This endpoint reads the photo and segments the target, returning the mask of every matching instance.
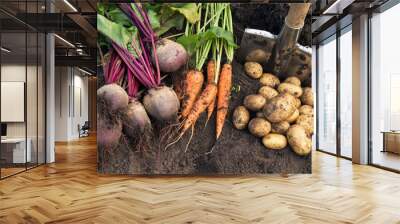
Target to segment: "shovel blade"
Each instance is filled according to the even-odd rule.
[[[245,31],[241,41],[240,48],[237,53],[239,61],[243,63],[248,61],[257,62],[261,64],[264,68],[264,69],[268,71],[268,63],[273,51],[276,41],[277,37],[269,32],[261,30],[253,29],[245,29]]]
[[[309,82],[310,80],[312,67],[312,49],[309,47],[305,47],[298,44],[296,44],[296,46],[293,52],[289,63],[287,68],[286,75],[289,76],[295,76],[299,78],[302,82]]]

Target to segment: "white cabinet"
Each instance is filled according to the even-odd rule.
[[[31,139],[27,138],[26,143],[24,138],[9,138],[5,139],[2,139],[1,142],[2,146],[9,148],[9,146],[12,150],[12,163],[20,163],[31,162],[32,158],[31,147],[32,149],[32,143]],[[25,150],[25,144],[27,144],[26,151]]]

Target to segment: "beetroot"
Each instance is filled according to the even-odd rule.
[[[163,86],[150,89],[143,99],[143,104],[146,110],[150,115],[158,120],[163,121],[174,120],[177,116],[178,111],[180,107],[180,103],[176,94],[172,89],[166,86]]]
[[[158,57],[159,66],[161,71],[164,72],[174,72],[178,70],[180,68],[187,63],[188,59],[188,55],[184,47],[180,44],[175,42],[168,39],[162,39],[157,41],[156,48],[156,53]],[[153,62],[155,62],[154,53],[153,56]]]
[[[97,129],[97,143],[102,146],[113,146],[117,145],[122,134],[122,123],[119,119],[113,122],[108,121],[105,119],[101,117],[98,118]]]
[[[139,101],[135,100],[131,100],[128,106],[126,113],[126,121],[124,124],[124,132],[131,137],[137,137],[136,133],[142,133],[147,129],[151,128],[151,122],[148,116],[144,107]]]
[[[97,90],[97,95],[100,99],[100,100],[104,101],[107,110],[111,111],[111,112],[123,109],[125,109],[128,104],[129,99],[127,94],[125,90],[120,86],[116,84],[108,84],[103,86]]]

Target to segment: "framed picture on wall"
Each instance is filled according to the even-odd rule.
[[[103,66],[98,66],[98,118],[97,122],[98,168],[99,173],[150,175],[158,174],[203,175],[233,175],[279,173],[311,173],[311,155],[313,128],[313,94],[311,88],[311,20],[309,13],[310,3],[282,4],[238,3],[184,3],[114,4],[100,3],[98,7],[99,57]]]

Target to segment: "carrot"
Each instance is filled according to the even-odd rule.
[[[218,90],[217,107],[216,128],[216,139],[218,139],[222,131],[228,110],[230,94],[231,93],[232,79],[232,66],[229,64],[224,64],[224,65],[220,74],[219,80],[218,83]]]
[[[183,133],[195,123],[199,117],[201,113],[205,111],[207,107],[216,96],[217,92],[217,85],[213,83],[209,83],[206,87],[201,94],[198,99],[195,103],[192,109],[188,115],[183,125],[182,129],[182,133]]]
[[[214,82],[215,72],[215,62],[212,58],[208,63],[207,68],[207,78],[208,84],[212,83]],[[216,100],[215,97],[207,108],[207,117],[206,124],[207,124],[213,112],[215,107],[215,102]]]
[[[186,75],[186,77],[184,81],[184,97],[182,105],[182,110],[181,114],[183,118],[186,118],[192,109],[193,106],[201,91],[202,86],[204,81],[203,73],[197,70],[190,70]]]

